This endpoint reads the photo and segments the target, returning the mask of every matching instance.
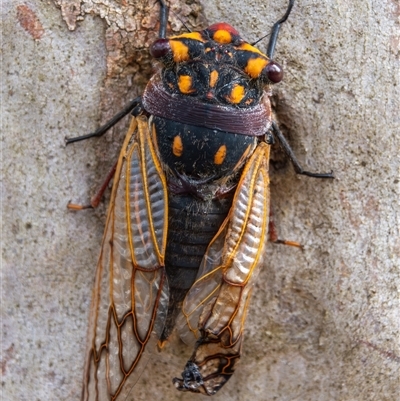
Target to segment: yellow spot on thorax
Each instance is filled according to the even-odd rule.
[[[179,39],[183,38],[196,40],[202,42],[204,42],[204,40],[201,35],[200,32],[191,32],[189,33],[185,33],[183,34],[170,37],[170,39]]]
[[[185,44],[180,41],[181,40],[176,40],[170,39],[170,44],[173,55],[174,62],[178,63],[180,62],[189,60],[190,56],[189,55],[189,47]]]
[[[195,89],[192,88],[192,77],[188,75],[180,75],[178,81],[178,86],[181,93],[185,94],[189,94],[193,92],[194,92]]]
[[[235,84],[229,96],[228,97],[229,101],[234,104],[238,104],[242,100],[245,95],[245,88],[241,85]]]
[[[200,42],[204,43],[204,40],[199,32],[190,32],[192,33],[187,33],[180,35],[171,37],[169,41],[173,55],[174,62],[178,63],[184,61],[190,60],[189,50],[189,46],[183,43],[181,39],[189,39]]]
[[[214,87],[218,79],[218,72],[217,70],[213,70],[210,75],[210,81],[209,85],[212,89]]]
[[[264,68],[268,63],[268,60],[261,57],[256,57],[258,58],[249,59],[247,64],[245,68],[244,69],[247,74],[252,78],[258,78]]]
[[[256,53],[264,57],[268,57],[258,49],[257,48],[253,46],[248,43],[243,43],[238,46],[237,47],[238,50],[243,50],[251,52]]]
[[[226,145],[221,145],[216,153],[215,152],[214,158],[214,162],[216,165],[220,165],[224,162],[226,155],[227,152]]]
[[[172,149],[173,153],[176,157],[180,157],[182,155],[183,151],[183,145],[181,137],[178,135],[174,137],[173,142]]]

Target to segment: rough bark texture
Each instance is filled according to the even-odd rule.
[[[227,400],[389,401],[399,398],[400,334],[399,289],[400,243],[399,236],[400,62],[400,5],[395,0],[373,0],[358,2],[300,0],[281,32],[275,58],[286,68],[285,81],[276,87],[274,99],[278,121],[305,169],[336,172],[334,182],[296,176],[291,166],[277,150],[272,161],[272,200],[280,237],[297,240],[306,246],[303,250],[271,244],[250,308],[242,361],[234,376],[214,399]],[[3,400],[78,400],[80,395],[88,309],[107,205],[75,214],[65,209],[69,200],[86,202],[116,159],[123,130],[121,126],[103,138],[65,147],[64,138],[89,132],[142,90],[151,68],[144,49],[156,34],[157,22],[153,1],[70,1],[42,2],[11,0],[2,3],[3,58],[2,97],[3,169],[2,192],[2,360]],[[287,1],[202,1],[208,22],[226,21],[234,25],[245,39],[254,40],[266,34],[285,9]],[[176,392],[170,379],[182,371],[184,347],[169,347],[142,377],[135,390],[134,400],[193,400],[196,396]],[[173,5],[182,20],[192,27],[204,23],[197,4],[174,1]],[[181,22],[173,15],[171,28],[178,31]]]

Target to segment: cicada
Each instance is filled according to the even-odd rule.
[[[333,178],[332,173],[312,173],[303,170],[271,116],[270,87],[283,79],[283,69],[272,59],[279,31],[291,12],[294,0],[290,0],[285,15],[273,26],[266,55],[244,40],[234,28],[226,23],[217,23],[204,30],[166,38],[167,6],[160,0],[160,36],[149,49],[159,67],[140,98],[135,99],[112,123],[131,111],[133,115],[117,164],[102,247],[97,269],[90,316],[89,336],[84,377],[83,400],[126,400],[155,347],[161,347],[173,330],[177,331],[184,342],[193,347],[193,353],[183,370],[182,377],[172,380],[178,390],[213,395],[225,384],[235,370],[241,354],[245,322],[251,293],[259,271],[264,263],[268,239],[270,206],[268,165],[271,144],[277,139],[291,160],[297,173],[319,178]],[[106,129],[101,129],[91,136],[100,136]],[[73,138],[70,142],[86,138]]]

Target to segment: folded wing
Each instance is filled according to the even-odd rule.
[[[252,288],[260,268],[263,264],[268,234],[269,202],[269,179],[268,174],[269,146],[261,142],[247,163],[238,185],[229,215],[208,248],[202,262],[197,280],[187,294],[177,326],[183,340],[188,343],[195,343],[195,351],[186,366],[181,379],[173,379],[178,390],[197,392],[209,395],[215,394],[232,375],[240,358],[243,335],[243,328]]]
[[[146,117],[140,116],[132,121],[121,152],[116,172],[101,253],[97,267],[96,277],[92,300],[82,401],[125,400],[142,371],[163,329],[167,311],[168,299],[168,289],[164,266],[167,229],[167,193],[165,177],[153,147]]]

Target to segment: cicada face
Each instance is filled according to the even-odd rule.
[[[269,85],[282,80],[282,70],[263,53],[242,39],[237,31],[228,24],[218,23],[205,30],[157,40],[150,51],[161,67],[149,82],[141,99],[143,111],[133,119],[125,140],[117,166],[106,227],[97,272],[92,304],[83,400],[126,400],[154,348],[167,340],[172,330],[177,330],[183,341],[195,348],[183,372],[182,379],[173,379],[177,389],[211,395],[217,392],[231,376],[240,357],[246,313],[252,288],[264,259],[268,233],[269,199],[269,181],[268,172],[269,146],[263,138],[271,126]]]

